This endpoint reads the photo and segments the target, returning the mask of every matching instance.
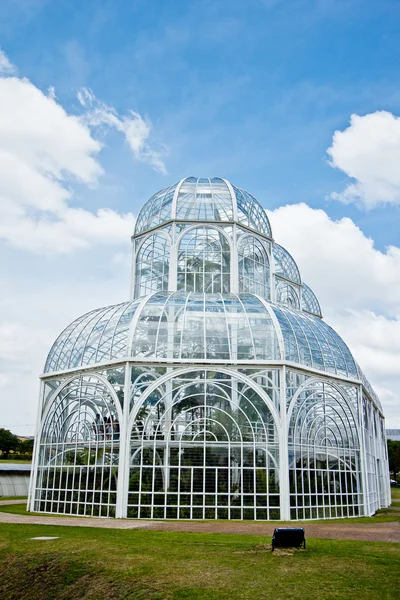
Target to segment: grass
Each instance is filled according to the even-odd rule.
[[[400,516],[395,513],[397,512],[387,511],[383,508],[382,511],[378,511],[376,515],[372,517],[346,518],[335,519],[334,522],[338,524],[358,524],[377,523],[398,521]],[[20,504],[6,505],[0,506],[0,512],[5,512],[13,514],[25,515],[40,514],[55,517],[71,517],[88,518],[81,515],[69,515],[49,513],[33,513],[26,510],[26,506],[25,502]],[[273,527],[286,522],[282,521],[268,521]],[[306,526],[311,521],[296,521],[296,525],[302,525]],[[258,521],[246,520],[246,523],[266,523],[266,521]],[[313,520],[312,523],[326,523],[326,520]],[[227,522],[224,520],[217,520],[217,522]]]
[[[269,552],[270,537],[216,534],[198,534],[126,530],[111,530],[71,527],[0,524],[0,597],[4,600],[44,600],[78,598],[86,599],[185,600],[262,600],[267,598],[300,600],[312,598],[319,600],[360,598],[364,600],[397,598],[400,585],[400,544],[309,539],[307,550]],[[51,541],[35,541],[28,538],[43,535],[60,537]]]
[[[15,500],[27,500],[27,496],[0,496],[0,501]]]
[[[357,523],[364,524],[369,523],[390,522],[399,520],[399,516],[397,515],[397,511],[391,511],[387,509],[381,509],[372,517],[348,518],[335,519],[334,523],[347,523],[352,524]],[[24,502],[19,503],[21,504],[0,506],[0,512],[4,512],[23,515],[42,514],[56,517],[77,516],[85,518],[83,515],[68,515],[49,513],[34,513],[26,511],[26,503]],[[391,488],[392,496],[391,507],[400,507],[400,502],[395,502],[396,498],[400,499],[400,488]],[[27,496],[0,496],[0,500],[27,500]],[[327,523],[323,520],[313,520],[312,523]],[[299,520],[298,525],[305,525],[311,521],[300,522]],[[283,521],[271,521],[271,524],[276,524],[283,523]],[[256,523],[260,521],[246,521],[250,523]]]
[[[180,533],[133,530],[110,530],[76,527],[0,524],[0,598],[7,600],[109,599],[156,600],[261,600],[268,598],[295,600],[325,600],[362,598],[367,600],[399,598],[400,584],[400,544],[335,540],[307,539],[307,551],[277,551],[273,554],[269,551],[270,537],[239,535]],[[387,514],[380,514],[371,518],[341,519],[334,522],[357,523],[396,521],[400,517]],[[0,510],[16,514],[26,514],[25,505],[21,504],[2,506]],[[43,535],[59,537],[51,541],[34,541],[29,538]],[[392,499],[400,498],[400,489],[393,488]],[[270,522],[272,529],[276,522]],[[392,505],[400,505],[396,500]]]
[[[392,487],[391,490],[392,497],[392,501],[395,500],[400,500],[400,487]]]

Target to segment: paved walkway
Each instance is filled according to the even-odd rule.
[[[252,535],[271,535],[275,526],[273,522],[265,523],[259,523],[239,521],[158,521],[77,517],[54,517],[34,514],[30,515],[22,515],[0,512],[0,522],[6,523],[89,527],[113,529],[139,529],[161,531],[203,533],[243,534]],[[343,539],[350,540],[393,542],[400,542],[400,521],[380,523],[338,523],[334,520],[323,523],[317,523],[309,522],[304,525],[307,538]],[[21,500],[0,501],[0,505],[11,504],[22,504]],[[293,523],[280,523],[279,526],[293,526]]]

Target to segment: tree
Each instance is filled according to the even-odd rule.
[[[396,479],[396,475],[400,472],[400,441],[396,441],[388,439],[387,441],[388,451],[389,469],[393,474],[394,479]]]
[[[32,439],[28,439],[20,441],[19,451],[21,454],[25,454],[32,455],[33,451],[34,440]]]
[[[0,427],[0,450],[3,458],[7,459],[10,451],[15,451],[19,448],[20,442],[17,436],[13,435],[10,431]]]

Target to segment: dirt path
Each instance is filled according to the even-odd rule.
[[[241,521],[154,521],[81,517],[54,517],[34,514],[30,515],[22,515],[0,512],[0,522],[7,523],[89,527],[115,529],[139,529],[178,532],[207,533],[241,534],[252,535],[272,535],[275,526],[274,522],[264,523],[257,523]],[[304,524],[307,538],[318,538],[392,542],[400,542],[400,521],[380,523],[338,523],[333,520],[325,523],[315,523],[311,522]],[[0,505],[11,504],[20,504],[26,501],[1,501]],[[279,523],[279,526],[293,526],[293,523]]]
[[[337,523],[333,520],[325,523],[310,523],[303,524],[307,537],[311,537],[331,539],[339,539],[373,541],[400,542],[400,522],[372,523],[359,524],[349,523]],[[248,523],[241,521],[236,522],[232,521],[220,522],[207,521],[201,522],[166,521],[154,523],[152,529],[167,531],[176,531],[214,533],[229,533],[253,535],[271,535],[275,526],[272,522],[268,523]],[[279,527],[283,526],[294,527],[295,523],[279,523]]]

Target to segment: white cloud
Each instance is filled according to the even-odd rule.
[[[331,197],[346,203],[355,202],[370,209],[385,203],[400,204],[400,118],[387,111],[380,111],[362,116],[352,114],[350,121],[350,126],[343,131],[335,131],[333,138],[332,145],[327,151],[331,158],[330,165],[346,173],[353,181],[340,193],[334,192]]]
[[[45,94],[29,81],[15,76],[15,70],[2,52],[0,58],[0,238],[2,257],[0,264],[0,409],[2,425],[18,433],[33,434],[39,386],[38,374],[42,372],[46,355],[60,330],[78,316],[98,306],[116,303],[128,298],[129,273],[114,256],[123,256],[128,247],[134,223],[133,214],[121,215],[108,207],[92,212],[81,206],[76,191],[79,184],[79,198],[84,197],[85,190],[97,186],[104,172],[98,158],[103,147],[94,134],[96,125],[92,122],[93,116],[70,115],[56,99],[55,89],[51,88]],[[138,136],[135,159],[144,160],[151,126],[138,115],[134,118],[139,126],[142,121],[149,128]],[[135,131],[131,134],[127,123],[119,118],[134,141]],[[115,246],[109,254],[103,247],[107,244]],[[75,256],[71,253],[85,249],[86,253]],[[116,126],[103,120],[103,127]],[[28,252],[15,252],[17,248]],[[143,139],[144,150],[139,145]]]
[[[104,172],[97,158],[103,146],[93,135],[93,130],[100,126],[117,129],[123,133],[136,160],[147,162],[160,172],[166,172],[160,153],[149,147],[151,124],[134,111],[121,119],[115,110],[96,99],[90,91],[82,89],[79,95],[80,103],[88,110],[84,115],[76,116],[70,114],[57,102],[54,89],[50,87],[47,96],[28,80],[6,75],[12,74],[14,69],[4,52],[0,54],[0,239],[15,247],[41,254],[68,253],[89,247],[97,243],[108,244],[128,243],[133,230],[134,220],[132,213],[121,215],[109,208],[102,208],[94,212],[71,205],[76,203],[73,185],[78,184],[95,188]]]
[[[35,279],[43,272],[38,266],[33,266],[34,273],[17,277],[1,277],[0,286],[3,292],[0,296],[0,314],[2,318],[0,326],[0,413],[2,417],[2,426],[20,434],[32,435],[35,427],[39,388],[39,374],[43,372],[44,363],[51,346],[63,328],[80,315],[94,308],[120,302],[128,298],[129,270],[118,268],[109,269],[106,261],[101,257],[104,272],[93,269],[91,273],[77,261],[73,274],[63,272],[63,258],[59,256],[54,266],[59,274],[51,271],[47,277],[43,277],[35,283]],[[98,258],[97,249],[92,251],[93,257],[91,264]],[[33,257],[30,265],[40,262]]]
[[[0,74],[10,75],[15,73],[16,70],[14,66],[9,60],[5,53],[1,50],[0,51]]]
[[[313,289],[321,304],[322,311],[328,323],[334,327],[349,346],[364,372],[380,396],[388,425],[400,426],[400,248],[391,246],[384,252],[377,250],[374,245],[350,219],[332,220],[323,210],[311,208],[304,204],[280,207],[269,214],[275,239],[291,252],[299,266],[303,281]]]
[[[84,115],[84,121],[92,126],[97,126],[106,125],[114,128],[125,136],[126,141],[136,159],[148,163],[161,173],[166,175],[166,168],[162,158],[162,153],[151,148],[148,143],[151,131],[151,123],[147,120],[143,119],[139,113],[132,111],[126,116],[120,117],[114,108],[107,105],[96,98],[91,90],[84,88],[78,92],[78,99],[83,107],[87,108],[88,112]]]
[[[101,144],[92,137],[89,127],[78,118],[70,115],[50,96],[45,95],[29,81],[13,78],[0,78],[0,238],[7,241],[16,247],[35,252],[67,252],[86,247],[100,240],[105,243],[120,243],[123,238],[128,239],[133,226],[133,215],[121,216],[109,209],[100,210],[95,214],[81,208],[71,208],[69,204],[73,195],[69,185],[74,181],[91,186],[96,184],[103,171],[95,156],[101,149]]]
[[[370,308],[384,312],[400,309],[400,248],[391,246],[384,253],[376,249],[372,240],[366,237],[351,219],[345,218],[335,221],[330,219],[326,212],[320,209],[313,209],[304,203],[282,207],[273,212],[271,218],[273,233],[279,243],[286,241],[293,250],[293,256],[302,268],[302,274],[306,283],[317,285],[321,303],[325,306],[346,307],[362,310]]]

